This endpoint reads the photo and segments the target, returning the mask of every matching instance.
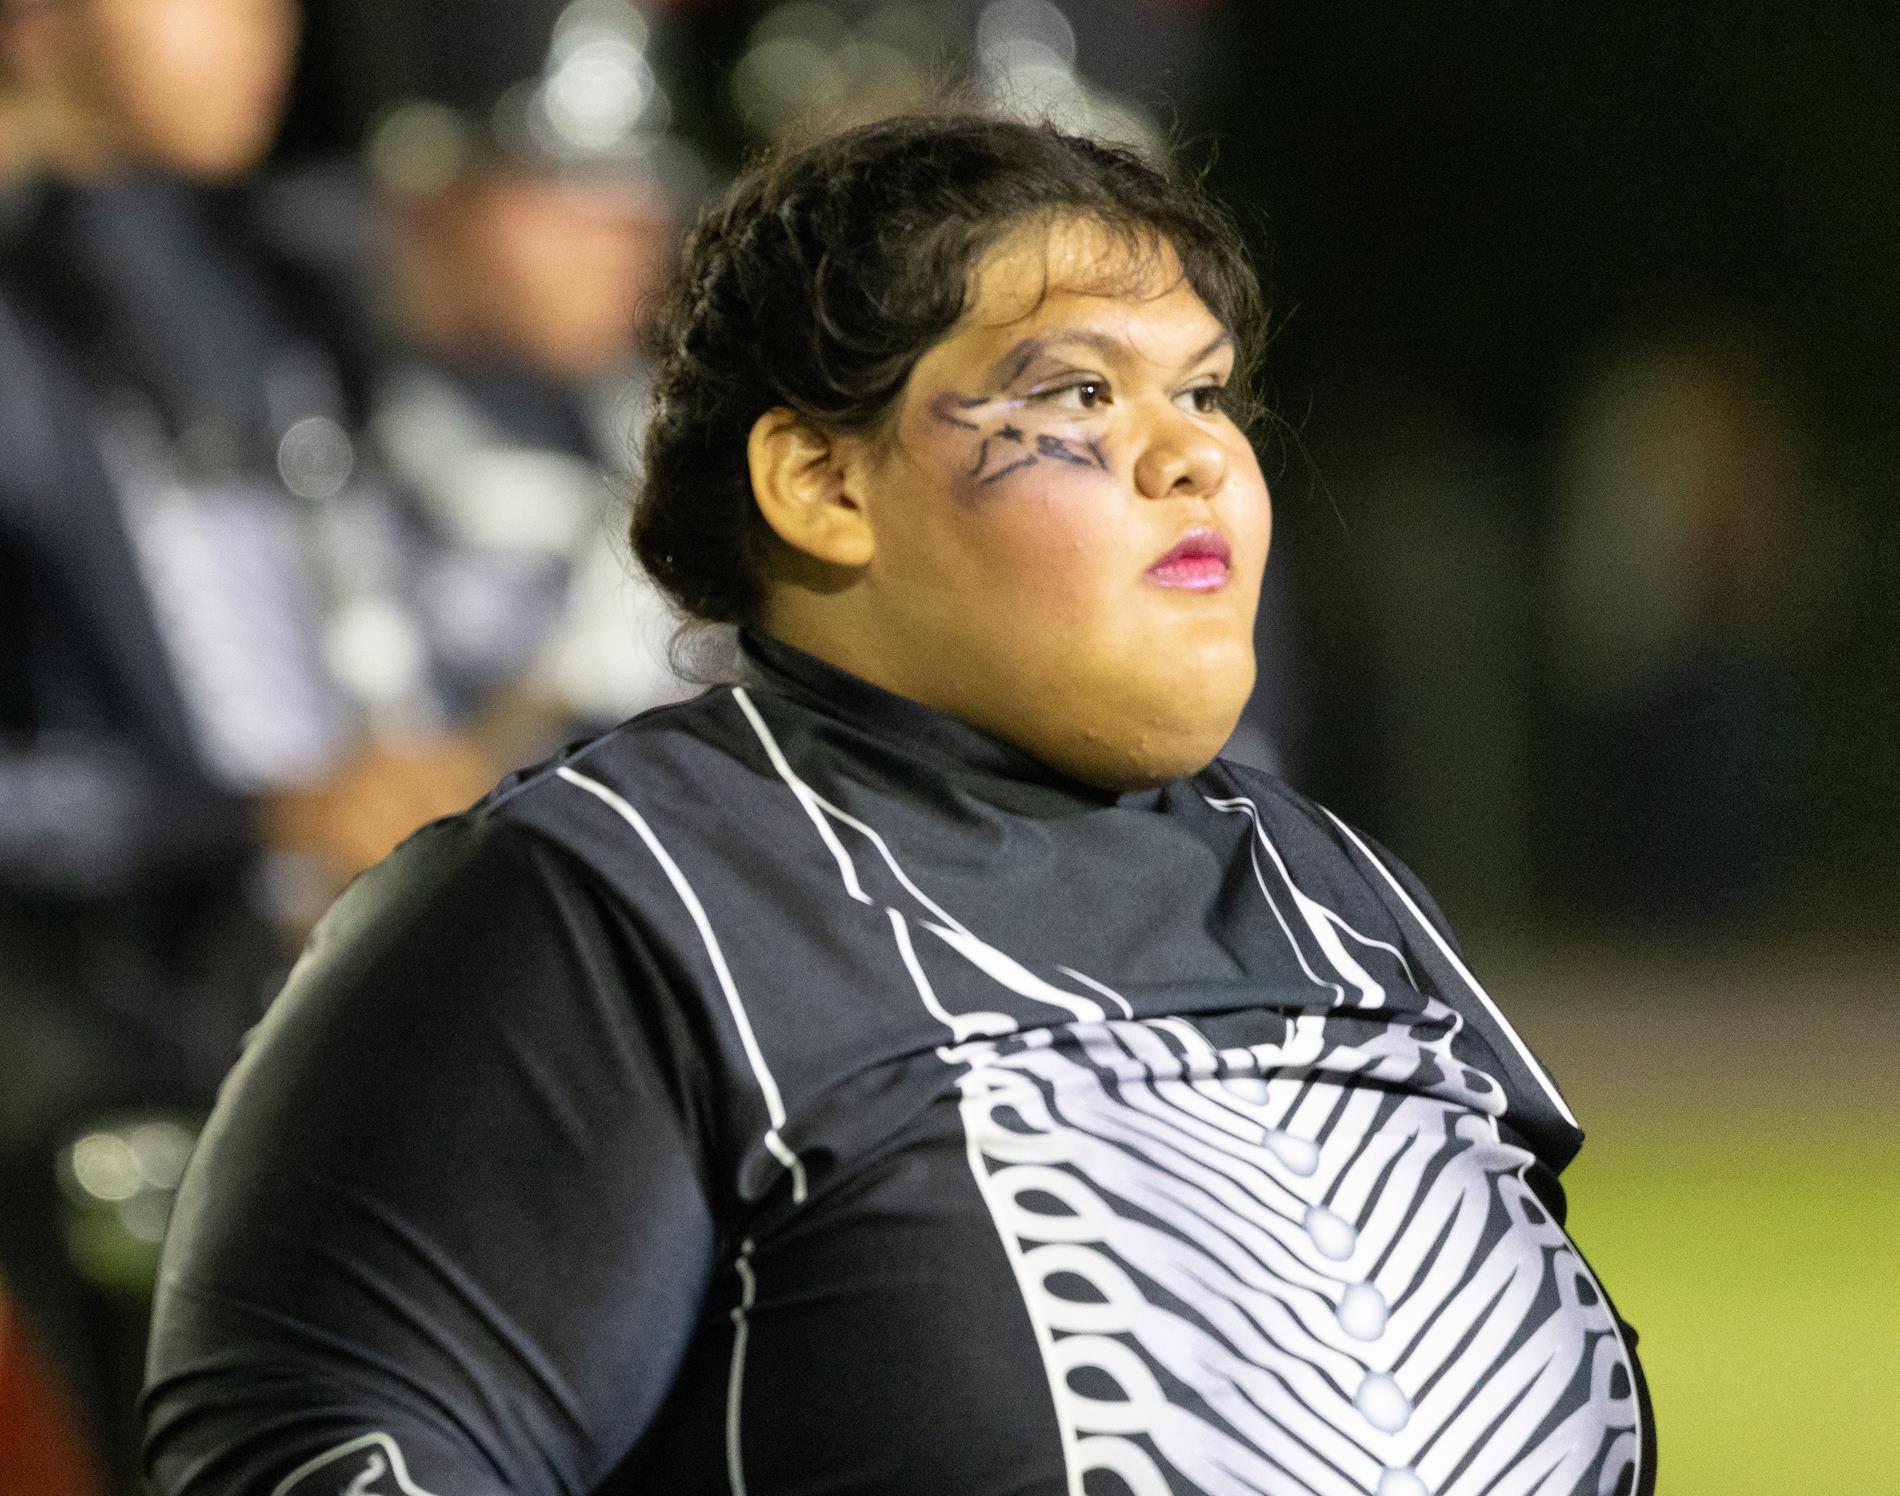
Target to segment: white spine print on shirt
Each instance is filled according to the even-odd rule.
[[[1045,1027],[985,1011],[978,1037],[943,1007],[913,955],[910,926],[930,930],[1011,994],[1048,1004],[1047,984],[957,922],[906,877],[882,836],[818,796],[787,764],[754,708],[747,715],[834,855],[851,896],[866,902],[842,828],[862,835],[920,907],[886,910],[920,1002],[951,1031],[970,1166],[1014,1269],[1048,1372],[1072,1492],[1201,1493],[1218,1496],[1625,1496],[1636,1485],[1639,1434],[1628,1360],[1601,1289],[1524,1179],[1532,1157],[1500,1137],[1503,1086],[1452,1056],[1463,1019],[1439,998],[1417,995],[1402,951],[1364,935],[1297,887],[1247,801],[1257,836],[1253,866],[1265,903],[1325,1006],[1293,1016],[1283,1042],[1222,1051],[1181,1018],[1047,1017]],[[1107,983],[1063,971],[1122,1013],[1129,1008]],[[1374,972],[1408,988],[1389,995]]]
[[[1518,1176],[1526,1156],[1499,1142],[1484,1109],[1497,1092],[1456,1100],[1348,1084],[1386,1069],[1407,1038],[1304,1057],[1264,1045],[1250,1056],[1259,1068],[1293,1071],[1267,1079],[1205,1044],[1188,1024],[1113,1023],[1067,1037],[1047,1031],[961,1047],[963,1112],[985,1197],[1023,1270],[1025,1298],[1052,1346],[1079,1490],[1094,1469],[1112,1469],[1138,1491],[1310,1492],[1333,1496],[1500,1491],[1615,1491],[1634,1451],[1634,1403],[1606,1307],[1566,1239]]]

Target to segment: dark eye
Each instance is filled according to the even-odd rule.
[[[1043,392],[1040,398],[1051,403],[1079,410],[1093,410],[1107,403],[1110,396],[1109,386],[1105,380],[1095,379],[1082,379]]]
[[[1210,384],[1195,387],[1183,392],[1195,414],[1212,415],[1224,409],[1226,386],[1219,384]]]

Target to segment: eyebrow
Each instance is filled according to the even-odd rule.
[[[1037,357],[1063,346],[1084,347],[1110,358],[1120,355],[1129,346],[1123,341],[1086,328],[1056,333],[1029,335],[1016,342],[990,366],[989,381],[991,387],[1007,386],[1019,378]],[[1223,329],[1214,339],[1183,362],[1182,368],[1192,368],[1224,346],[1235,347],[1236,340],[1230,331]]]

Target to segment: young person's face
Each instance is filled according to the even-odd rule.
[[[874,548],[860,581],[881,683],[967,718],[1086,780],[1119,789],[1152,784],[1202,767],[1229,737],[1254,683],[1253,625],[1271,531],[1270,497],[1253,449],[1221,404],[1236,356],[1227,332],[1183,277],[1171,249],[1141,256],[1087,221],[1014,235],[982,261],[966,316],[916,364],[863,486]]]
[[[299,29],[295,0],[57,0],[21,14],[17,47],[33,87],[53,90],[62,109],[85,134],[88,152],[102,165],[153,167],[205,180],[226,180],[255,166],[273,138],[283,106]]]
[[[564,182],[523,172],[495,169],[472,173],[468,179],[398,210],[399,281],[423,278],[431,284],[450,325],[435,329],[436,336],[472,351],[518,360],[557,378],[585,378],[615,371],[635,360],[644,304],[663,282],[678,244],[671,204],[659,187],[627,182]]]

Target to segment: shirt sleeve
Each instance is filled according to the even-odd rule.
[[[590,1490],[632,1449],[661,1402],[694,1329],[716,1252],[707,1187],[702,1070],[691,1061],[690,1028],[632,915],[565,851],[518,827],[473,814],[429,828],[356,884],[326,919],[225,1086],[183,1183],[160,1272],[144,1402],[147,1470],[161,1496],[341,1496],[354,1492],[545,1496]]]

